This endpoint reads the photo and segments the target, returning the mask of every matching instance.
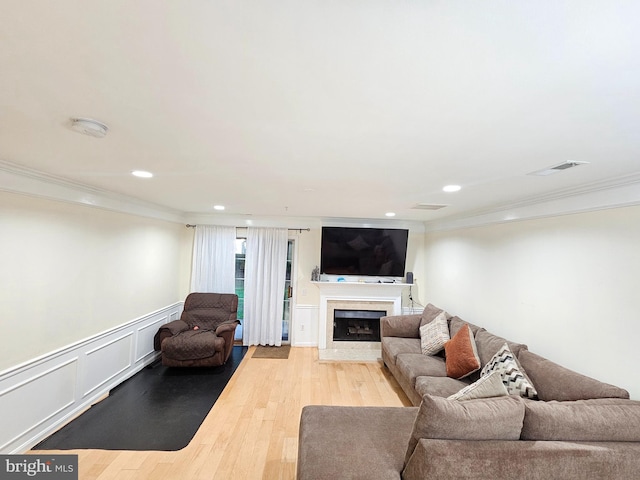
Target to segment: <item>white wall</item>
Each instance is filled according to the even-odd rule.
[[[425,248],[426,283],[423,288],[428,301],[510,340],[526,343],[530,350],[582,373],[627,389],[635,399],[640,399],[640,386],[635,369],[640,360],[637,344],[640,336],[640,311],[638,307],[640,260],[640,207],[636,206],[446,232],[427,234]]]
[[[0,360],[0,371],[87,338],[183,300],[187,292],[190,266],[191,235],[184,225],[18,194],[0,192],[0,318],[3,342]]]

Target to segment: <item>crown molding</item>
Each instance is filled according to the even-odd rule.
[[[8,162],[0,160],[0,191],[21,194],[85,206],[99,208],[111,211],[178,223],[184,223],[184,215],[180,212],[131,197],[84,185]]]
[[[609,179],[526,199],[516,202],[496,206],[489,209],[478,210],[440,220],[425,222],[425,232],[431,232],[446,231],[485,226],[496,224],[574,214],[630,206],[640,205],[640,172],[628,175]]]
[[[372,225],[390,228],[408,228],[416,232],[438,232],[565,215],[629,206],[640,205],[640,172],[584,185],[485,209],[422,223],[384,220],[332,218],[291,218],[287,217],[263,218],[187,213],[171,209],[135,198],[88,186],[5,161],[0,160],[0,191],[22,194],[75,204],[177,223],[225,224],[265,226],[289,224],[302,228],[318,228],[322,225]]]

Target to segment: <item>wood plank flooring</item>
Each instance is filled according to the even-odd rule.
[[[57,452],[79,454],[79,479],[84,480],[145,480],[238,479],[295,480],[299,420],[302,407],[311,404],[367,406],[409,406],[410,402],[395,381],[381,363],[355,363],[319,362],[317,348],[292,348],[288,360],[251,358],[255,347],[251,347],[225,389],[188,446],[178,452],[78,450]],[[30,453],[54,453],[34,450]]]

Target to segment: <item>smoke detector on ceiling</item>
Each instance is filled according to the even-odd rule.
[[[107,125],[95,120],[87,118],[71,118],[71,129],[77,132],[94,137],[99,138],[103,138],[107,134],[108,130]]]
[[[529,173],[528,175],[541,176],[546,176],[561,172],[568,169],[590,163],[585,161],[566,161],[560,164],[540,170]]]

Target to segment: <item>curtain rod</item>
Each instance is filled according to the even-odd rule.
[[[310,228],[288,228],[289,231],[297,231],[301,233],[303,231],[310,231]],[[195,228],[199,225],[186,224],[186,227],[189,228]],[[247,228],[245,227],[235,227],[238,228]]]

